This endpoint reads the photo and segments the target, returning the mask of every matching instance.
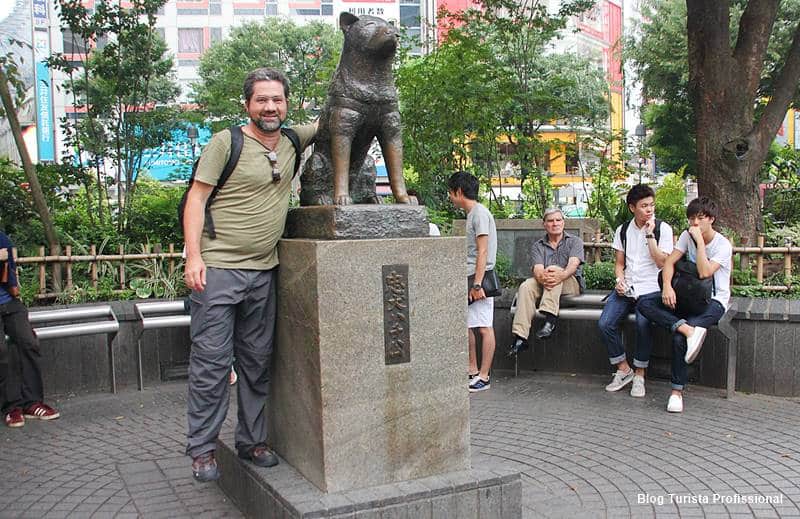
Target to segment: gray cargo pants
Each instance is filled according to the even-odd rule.
[[[238,379],[238,417],[235,434],[236,448],[245,449],[266,441],[266,423],[265,408],[269,378],[269,370],[275,326],[277,269],[267,271],[207,268],[205,291],[191,293],[191,324],[190,331],[192,342],[189,366],[188,397],[188,439],[186,454],[195,457],[216,449],[216,441],[229,407],[229,387],[228,377],[235,354]]]

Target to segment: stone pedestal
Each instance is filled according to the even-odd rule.
[[[469,399],[464,375],[467,364],[466,291],[463,268],[465,249],[464,238],[416,238],[412,239],[312,240],[290,239],[279,242],[280,259],[277,336],[268,409],[270,430],[269,441],[278,454],[321,491],[330,493],[394,483],[469,469]],[[405,307],[406,315],[386,323],[388,307]],[[394,348],[407,348],[408,361],[394,353]],[[391,291],[404,288],[405,296]]]
[[[320,239],[327,240],[426,237],[429,232],[427,214],[424,206],[401,205],[390,205],[311,206],[291,209],[288,214],[284,238]]]

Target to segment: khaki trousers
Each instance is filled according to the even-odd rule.
[[[580,286],[575,276],[571,276],[548,291],[534,278],[529,278],[520,285],[517,295],[517,310],[513,321],[512,332],[519,337],[528,338],[532,322],[537,309],[536,302],[540,312],[547,312],[557,316],[559,312],[561,295],[580,295]]]

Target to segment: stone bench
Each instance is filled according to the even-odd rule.
[[[585,293],[580,295],[562,297],[559,313],[559,320],[565,319],[599,321],[607,293]],[[735,302],[731,301],[730,306],[716,326],[727,340],[727,364],[726,397],[730,399],[734,396],[736,384],[736,370],[738,347],[737,334],[731,323],[737,312]],[[515,295],[509,312],[512,318],[516,311],[516,297]],[[514,374],[518,376],[518,356],[514,355]],[[626,321],[635,322],[635,315],[631,313]]]

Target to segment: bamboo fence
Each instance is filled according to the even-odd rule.
[[[146,245],[139,247],[145,252],[137,253],[127,253],[124,246],[120,245],[116,254],[97,254],[95,245],[89,246],[89,254],[72,254],[72,247],[66,246],[62,255],[45,255],[45,247],[40,247],[38,256],[17,257],[17,265],[34,266],[38,271],[39,290],[37,297],[43,299],[57,297],[60,292],[48,291],[48,286],[52,284],[52,279],[60,279],[56,271],[63,275],[64,284],[63,289],[68,291],[74,287],[73,272],[77,265],[89,264],[83,268],[88,268],[89,279],[93,289],[98,287],[98,265],[102,262],[109,262],[117,269],[118,285],[120,290],[127,289],[126,264],[151,260],[166,260],[168,275],[173,275],[182,257],[182,252],[176,250],[175,244],[169,244],[166,251],[159,245],[152,247]],[[765,273],[765,255],[780,255],[783,259],[783,273],[786,280],[791,283],[794,256],[800,255],[800,247],[788,245],[784,247],[764,247],[764,236],[759,236],[757,247],[733,247],[733,255],[739,255],[739,267],[745,269],[751,265],[751,260],[755,259],[755,275],[757,284],[753,287],[771,291],[785,291],[790,289],[792,285],[764,285]],[[584,243],[588,263],[600,262],[603,249],[613,249],[612,243],[602,242],[599,232],[592,241]],[[48,266],[52,273],[48,277]]]

